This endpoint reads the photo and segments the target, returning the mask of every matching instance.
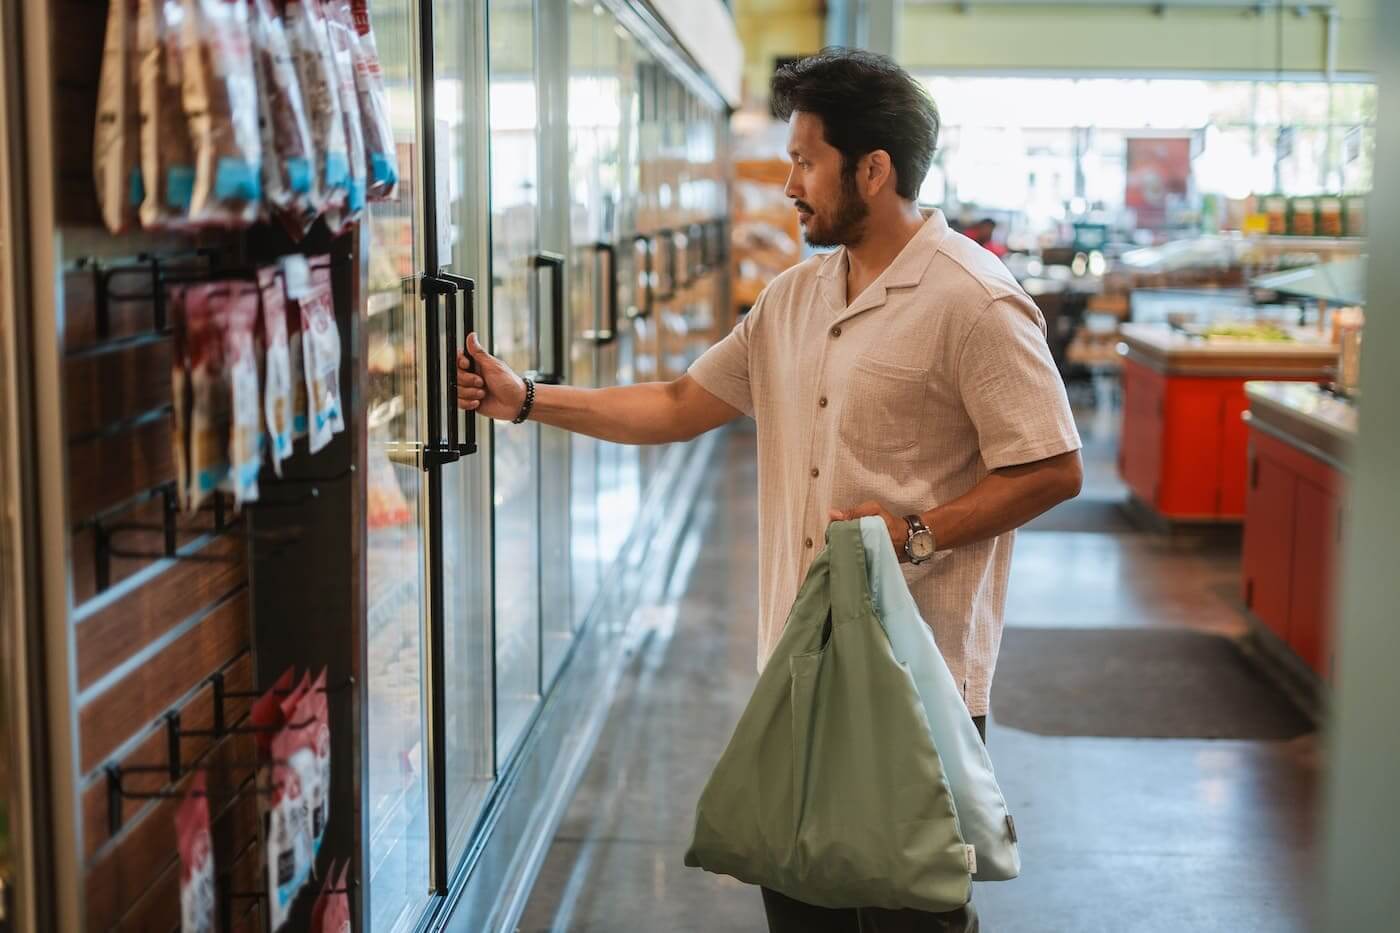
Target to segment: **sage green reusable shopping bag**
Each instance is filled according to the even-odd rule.
[[[896,660],[871,601],[859,522],[841,522],[828,527],[826,550],[816,558],[800,591],[780,640],[698,802],[694,835],[684,864],[771,888],[803,902],[826,907],[875,907],[949,911],[968,902],[970,891],[969,857],[960,834],[954,804],[911,673]]]

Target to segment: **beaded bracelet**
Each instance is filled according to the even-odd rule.
[[[512,422],[514,424],[520,424],[527,420],[533,406],[535,397],[535,384],[533,380],[528,377],[524,377],[524,381],[526,388],[526,397],[518,415]]]

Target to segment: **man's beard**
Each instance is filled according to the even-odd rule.
[[[863,239],[869,208],[861,198],[855,182],[854,173],[843,172],[841,193],[832,218],[829,224],[819,226],[817,214],[811,213],[804,229],[805,239],[810,246],[821,248],[856,245]]]

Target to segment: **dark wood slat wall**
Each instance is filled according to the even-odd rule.
[[[174,480],[170,412],[171,340],[159,330],[150,277],[138,271],[102,280],[101,268],[128,265],[142,252],[218,244],[241,256],[242,243],[216,232],[195,240],[140,234],[112,237],[101,228],[92,170],[92,142],[102,44],[108,8],[107,0],[48,0],[55,63],[56,211],[65,250],[61,274],[64,430],[67,436],[72,615],[80,700],[77,717],[87,924],[89,930],[173,931],[179,929],[179,865],[174,823],[179,797],[124,800],[120,832],[110,835],[106,767],[115,764],[157,766],[168,763],[164,714],[178,710],[185,729],[210,730],[216,720],[210,675],[221,672],[229,692],[251,691],[260,684],[252,653],[247,547],[239,521],[231,532],[214,533],[211,512],[179,517],[177,543],[194,551],[199,560],[165,559],[163,486]],[[261,887],[258,800],[250,764],[257,755],[251,736],[182,738],[181,760],[207,767],[216,870],[233,873],[236,889],[253,892]],[[125,773],[122,787],[134,793],[184,793],[190,774],[172,784],[164,771]],[[96,519],[105,530],[119,529],[113,544],[143,557],[110,559],[107,592],[98,588]],[[234,929],[262,931],[262,912],[256,901],[239,901]],[[229,697],[223,712],[228,725],[247,715],[249,700]],[[105,335],[98,326],[105,309]]]

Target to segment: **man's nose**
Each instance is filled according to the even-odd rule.
[[[788,198],[796,200],[801,198],[804,192],[798,181],[796,168],[795,166],[790,169],[789,175],[785,184],[784,193]]]

